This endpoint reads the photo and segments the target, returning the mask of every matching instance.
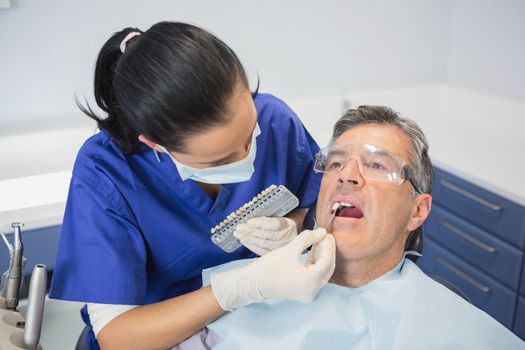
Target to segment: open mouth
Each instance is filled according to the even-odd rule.
[[[355,218],[359,219],[363,217],[363,212],[353,204],[349,202],[337,202],[333,205],[331,213],[333,214],[335,211],[335,216],[338,217],[342,217]]]

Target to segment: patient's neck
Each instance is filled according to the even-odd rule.
[[[336,268],[330,280],[332,283],[347,287],[356,288],[363,286],[372,281],[382,276],[393,269],[400,262],[403,257],[403,252],[399,252],[401,253],[390,256],[384,256],[374,259],[345,259],[338,255],[336,259]]]

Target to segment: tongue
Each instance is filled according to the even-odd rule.
[[[343,207],[340,211],[338,215],[338,216],[343,217],[361,218],[363,217],[363,213],[358,208],[354,207],[350,208],[351,207]]]

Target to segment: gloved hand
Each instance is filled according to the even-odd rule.
[[[250,219],[246,223],[237,225],[233,234],[242,244],[255,253],[261,256],[286,244],[294,239],[297,235],[296,223],[292,219],[277,217],[267,217],[263,216]]]
[[[269,253],[257,259],[249,265],[229,271],[216,273],[211,275],[211,284],[214,295],[223,309],[230,311],[245,305],[262,301],[269,298],[287,299],[305,302],[309,302],[313,300],[321,288],[326,284],[333,273],[335,266],[335,241],[332,235],[327,233],[322,227],[313,231],[305,230],[288,244]],[[314,247],[310,250],[306,264],[300,261],[301,253],[314,243]]]

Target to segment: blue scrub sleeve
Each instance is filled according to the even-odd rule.
[[[300,202],[298,208],[310,208],[315,202],[319,191],[321,176],[313,171],[314,158],[319,149],[318,145],[310,135],[295,112],[283,101],[271,95],[265,94],[260,94],[256,97],[255,102],[258,112],[258,121],[262,131],[261,136],[258,140],[258,149],[264,149],[264,156],[256,158],[257,169],[260,173],[272,174],[293,193],[297,196]]]
[[[131,212],[126,206],[117,189],[110,186],[111,181],[86,181],[74,176],[71,182],[62,229],[50,296],[54,298],[86,302],[141,305],[144,301],[146,288],[146,248],[140,231],[135,223]]]
[[[295,126],[298,135],[297,142],[288,142],[288,151],[290,161],[294,161],[297,163],[288,165],[289,178],[293,179],[294,188],[292,190],[300,200],[299,208],[310,208],[316,201],[318,196],[322,174],[314,172],[313,168],[314,164],[315,154],[320,150],[317,144],[298,119]]]
[[[298,186],[297,192],[302,200],[299,204],[299,207],[304,208],[310,208],[317,200],[317,198],[321,184],[322,174],[314,172],[314,166],[315,154],[319,151],[319,147],[312,137],[310,135],[306,129],[304,129],[305,134],[304,144],[304,148],[301,167],[302,171],[297,173],[299,188]]]

